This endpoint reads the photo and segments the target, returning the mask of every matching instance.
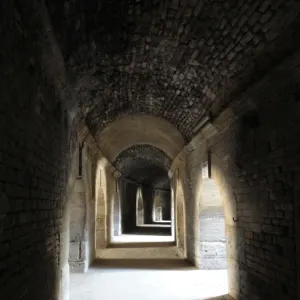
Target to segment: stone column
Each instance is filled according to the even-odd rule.
[[[136,225],[143,225],[144,223],[144,201],[142,195],[142,189],[140,186],[137,190],[136,208],[137,217],[136,220]]]
[[[121,215],[121,203],[120,194],[119,181],[117,178],[116,183],[116,189],[114,199],[114,236],[118,236],[121,235],[122,231],[122,229],[121,222],[122,224]]]
[[[86,228],[86,198],[83,179],[80,177],[78,177],[75,182],[74,190],[71,197],[70,232],[70,237],[69,262],[70,268],[72,272],[86,272],[88,268],[88,246]]]
[[[142,187],[142,195],[144,202],[144,220],[145,224],[152,224],[153,222],[152,214],[153,210],[153,200],[152,189],[146,187]]]
[[[153,220],[154,222],[158,222],[162,221],[162,199],[160,194],[158,190],[157,192],[155,189],[154,193],[153,208]]]

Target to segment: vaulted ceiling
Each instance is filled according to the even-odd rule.
[[[113,163],[116,169],[120,171],[124,176],[138,183],[144,184],[150,186],[154,188],[165,189],[170,189],[170,183],[168,177],[168,172],[170,168],[171,164],[171,160],[164,152],[157,148],[149,145],[136,145],[129,148],[120,153]]]
[[[202,118],[210,114],[214,117],[231,101],[254,81],[258,80],[271,67],[300,45],[299,1],[273,0],[197,0],[71,0],[67,1],[47,1],[48,10],[55,35],[67,65],[70,83],[74,89],[79,100],[78,109],[90,128],[92,134],[96,134],[122,114],[146,114],[164,118],[176,126],[187,141],[193,136],[193,129]]]

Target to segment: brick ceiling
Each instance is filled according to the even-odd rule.
[[[250,84],[263,76],[267,70],[293,51],[300,43],[299,1],[273,0],[181,0],[109,0],[103,1],[99,0],[71,1],[48,1],[48,9],[53,28],[67,65],[70,80],[79,99],[79,109],[93,134],[101,130],[120,115],[139,113],[165,118],[177,127],[188,142],[192,137],[193,129],[204,116],[211,114],[214,118],[221,110]]]
[[[171,164],[171,160],[164,152],[157,148],[149,145],[135,145],[125,150],[118,155],[113,164],[124,176],[137,182],[143,184],[156,188],[163,189],[169,189],[170,185],[167,172],[170,168]]]

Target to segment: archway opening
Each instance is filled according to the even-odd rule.
[[[213,179],[208,178],[203,180],[201,186],[201,195],[198,209],[199,219],[199,228],[198,226],[200,240],[199,241],[199,254],[198,267],[202,270],[209,270],[213,271],[215,280],[218,282],[218,287],[223,294],[228,294],[227,256],[226,243],[226,224],[225,219],[224,206],[221,194],[219,188]]]
[[[115,168],[121,173],[118,179],[118,200],[120,201],[121,227],[121,235],[117,236],[113,235],[113,242],[124,240],[125,237],[131,236],[134,241],[153,242],[157,242],[164,241],[169,242],[174,241],[171,218],[172,213],[170,180],[168,176],[168,168],[170,165],[170,159],[159,149],[149,145],[137,145],[122,152],[117,158],[114,163]]]

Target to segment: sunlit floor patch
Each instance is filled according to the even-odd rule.
[[[144,235],[126,234],[122,234],[124,235],[116,236],[112,237],[112,243],[138,243],[157,242],[172,242],[175,240],[174,236],[169,236],[149,235]]]
[[[199,270],[180,260],[116,260],[111,261],[99,261],[85,274],[71,274],[71,279],[70,300],[77,300],[135,300],[190,300],[213,299],[218,296],[226,295],[228,293],[227,286],[227,270]],[[223,299],[223,297],[214,299]]]

